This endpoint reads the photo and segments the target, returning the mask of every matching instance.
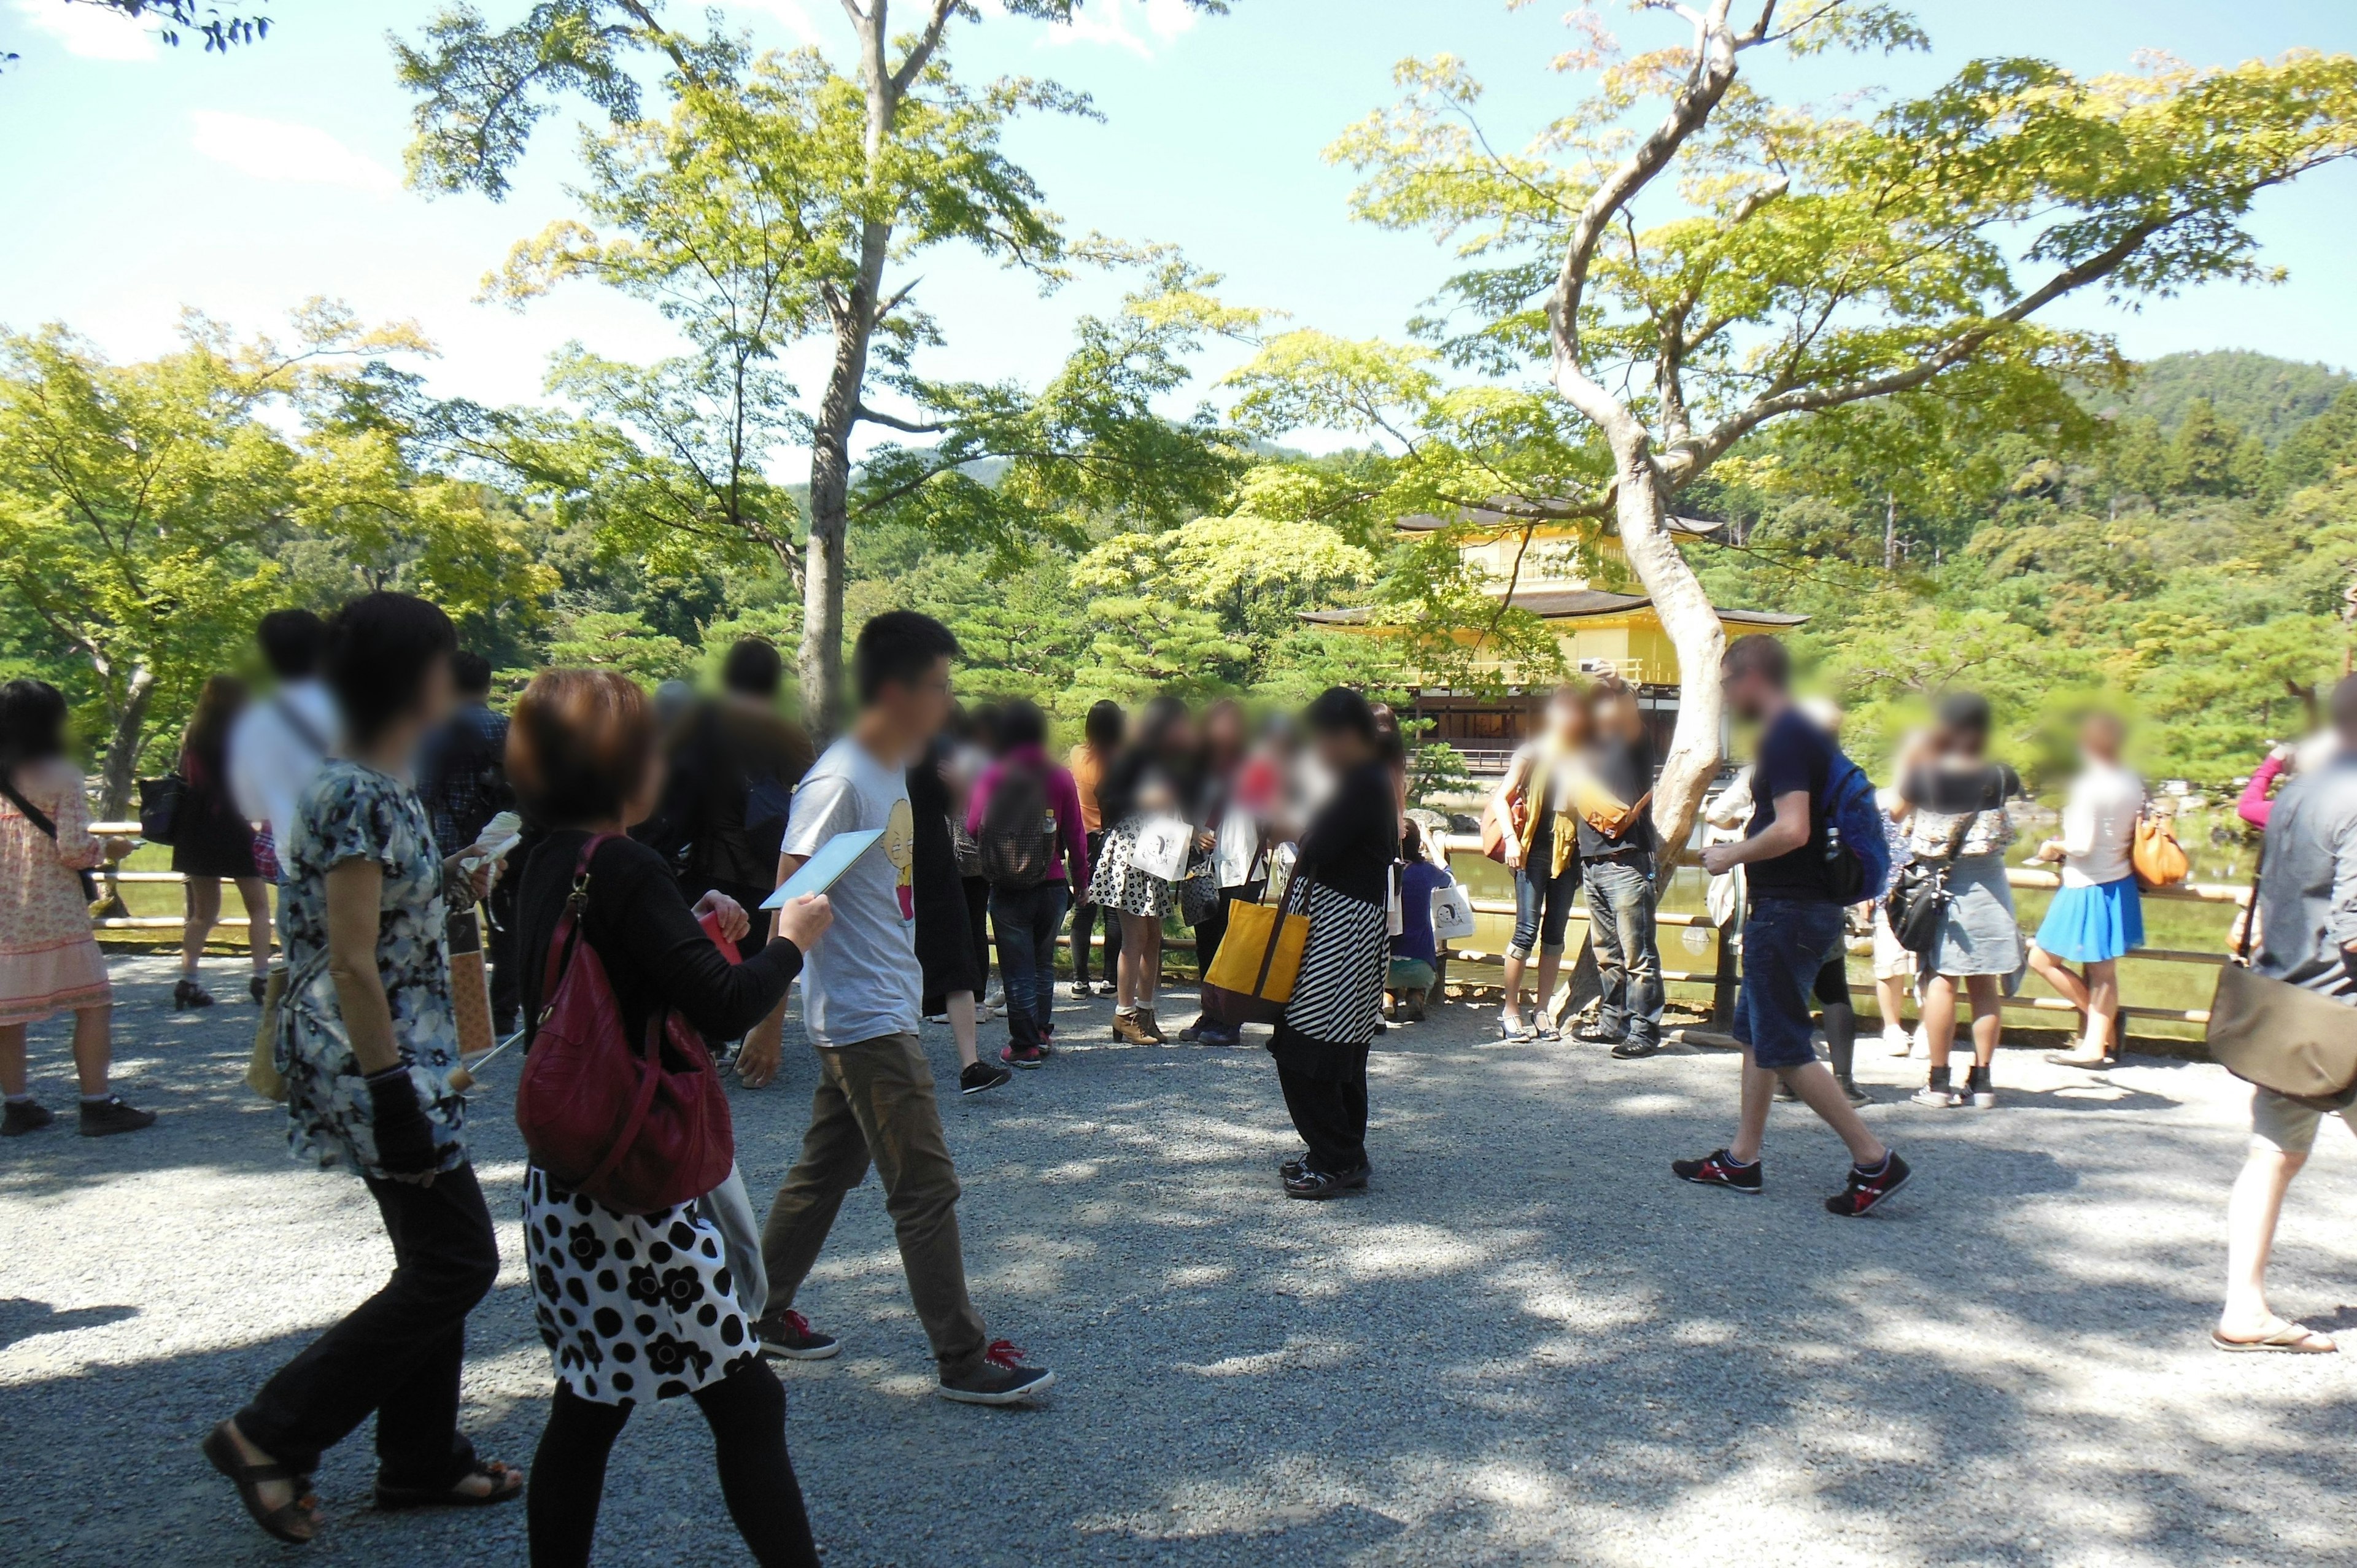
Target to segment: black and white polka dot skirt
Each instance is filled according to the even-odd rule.
[[[694,1202],[650,1215],[625,1214],[554,1187],[541,1169],[528,1168],[523,1210],[532,1291],[540,1331],[554,1359],[556,1375],[582,1400],[626,1405],[690,1394],[758,1356],[758,1345],[736,1298],[721,1232]]]

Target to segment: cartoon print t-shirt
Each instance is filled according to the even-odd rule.
[[[834,923],[806,955],[802,977],[805,1026],[812,1042],[821,1047],[845,1046],[899,1033],[915,1033],[920,1026],[921,978],[914,950],[912,862],[913,822],[903,768],[877,760],[849,736],[830,746],[796,789],[782,847],[783,854],[807,858],[840,832],[882,828],[884,838],[846,870],[830,890]]]

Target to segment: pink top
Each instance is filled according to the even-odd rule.
[[[979,837],[991,793],[1011,767],[1037,768],[1045,773],[1045,793],[1066,854],[1052,865],[1048,877],[1052,880],[1065,880],[1069,863],[1071,884],[1085,887],[1091,879],[1091,867],[1079,790],[1070,769],[1049,762],[1042,748],[1035,745],[1017,746],[983,770],[969,798],[965,825],[968,835]]]
[[[2247,822],[2263,829],[2268,825],[2273,803],[2269,797],[2269,788],[2286,768],[2284,759],[2271,755],[2264,760],[2244,789],[2237,802],[2237,814]]]
[[[90,832],[81,774],[59,759],[21,767],[13,779],[20,793],[54,823],[57,840],[41,832],[4,795],[0,795],[0,1025],[34,1021],[54,1011],[103,1004],[109,997],[108,981],[78,871],[98,866],[103,858],[102,842]]]

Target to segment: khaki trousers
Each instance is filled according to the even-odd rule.
[[[878,1173],[896,1230],[910,1295],[944,1378],[959,1377],[982,1364],[986,1346],[984,1324],[968,1295],[955,1205],[961,1192],[939,1115],[931,1065],[914,1034],[905,1033],[816,1051],[822,1073],[801,1155],[776,1195],[763,1233],[761,1250],[770,1284],[765,1316],[788,1309],[822,1249],[845,1195],[862,1181],[871,1161]]]

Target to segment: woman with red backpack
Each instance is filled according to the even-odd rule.
[[[726,1102],[701,1040],[742,1034],[775,1008],[833,916],[824,897],[802,897],[784,907],[776,938],[743,963],[731,962],[700,918],[733,942],[750,923],[741,904],[708,891],[692,909],[662,855],[626,835],[659,801],[663,775],[652,711],[636,684],[612,670],[547,670],[517,703],[510,736],[510,775],[524,811],[550,830],[525,869],[518,900],[519,951],[533,961],[524,976],[526,1015],[535,1021],[517,1108],[530,1151],[524,1213],[530,1281],[540,1330],[554,1357],[558,1382],[527,1495],[532,1561],[539,1566],[588,1563],[608,1455],[635,1404],[689,1395],[715,1434],[715,1467],[728,1510],[758,1563],[815,1566],[817,1559],[784,1438],[784,1395],[740,1306],[720,1229],[699,1189],[725,1178],[734,1149]],[[604,1170],[558,1174],[547,1133],[582,1088],[535,1077],[561,1063],[585,1081],[599,1064],[582,1054],[593,1034],[625,1073],[662,1071],[664,1086],[689,1085],[679,1124],[699,1135],[651,1162],[594,1137],[586,1145]],[[685,1182],[686,1191],[653,1191],[648,1180]]]

